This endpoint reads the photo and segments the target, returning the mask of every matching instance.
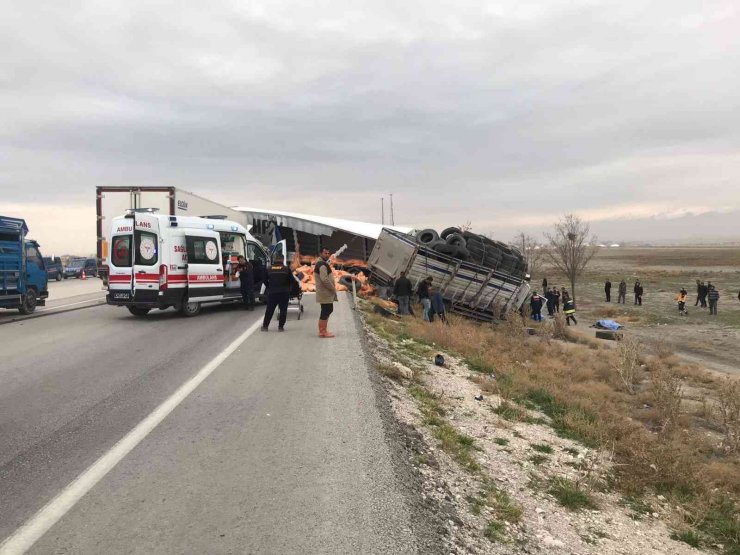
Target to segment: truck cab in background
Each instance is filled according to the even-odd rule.
[[[26,238],[28,228],[24,220],[20,219],[0,216],[0,308],[17,309],[23,314],[30,314],[34,312],[37,306],[43,306],[48,295],[48,277],[44,261],[37,242]]]

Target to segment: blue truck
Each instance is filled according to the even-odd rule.
[[[11,309],[17,309],[23,314],[30,314],[34,312],[37,306],[43,306],[48,295],[48,278],[46,268],[37,242],[26,238],[29,229],[23,219],[0,216],[0,308]]]

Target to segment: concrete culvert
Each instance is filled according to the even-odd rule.
[[[428,245],[434,243],[440,239],[439,234],[433,229],[426,229],[419,231],[416,235],[417,242],[421,244]]]

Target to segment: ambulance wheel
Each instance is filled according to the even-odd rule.
[[[26,315],[32,314],[35,310],[37,305],[37,299],[35,290],[29,289],[23,299],[22,304],[19,308],[19,313]]]
[[[180,309],[183,316],[187,317],[191,317],[195,316],[199,314],[201,310],[201,304],[197,302],[185,302]]]
[[[128,306],[127,308],[130,313],[135,316],[140,317],[146,316],[149,313],[150,309],[146,308],[139,307],[133,306]]]

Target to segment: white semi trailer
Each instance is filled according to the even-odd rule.
[[[110,238],[111,223],[114,218],[124,215],[128,210],[149,208],[156,209],[159,214],[177,216],[222,216],[226,219],[248,227],[247,219],[244,213],[211,201],[175,187],[99,186],[96,190],[97,230],[97,253],[98,275],[107,282],[109,272]]]

